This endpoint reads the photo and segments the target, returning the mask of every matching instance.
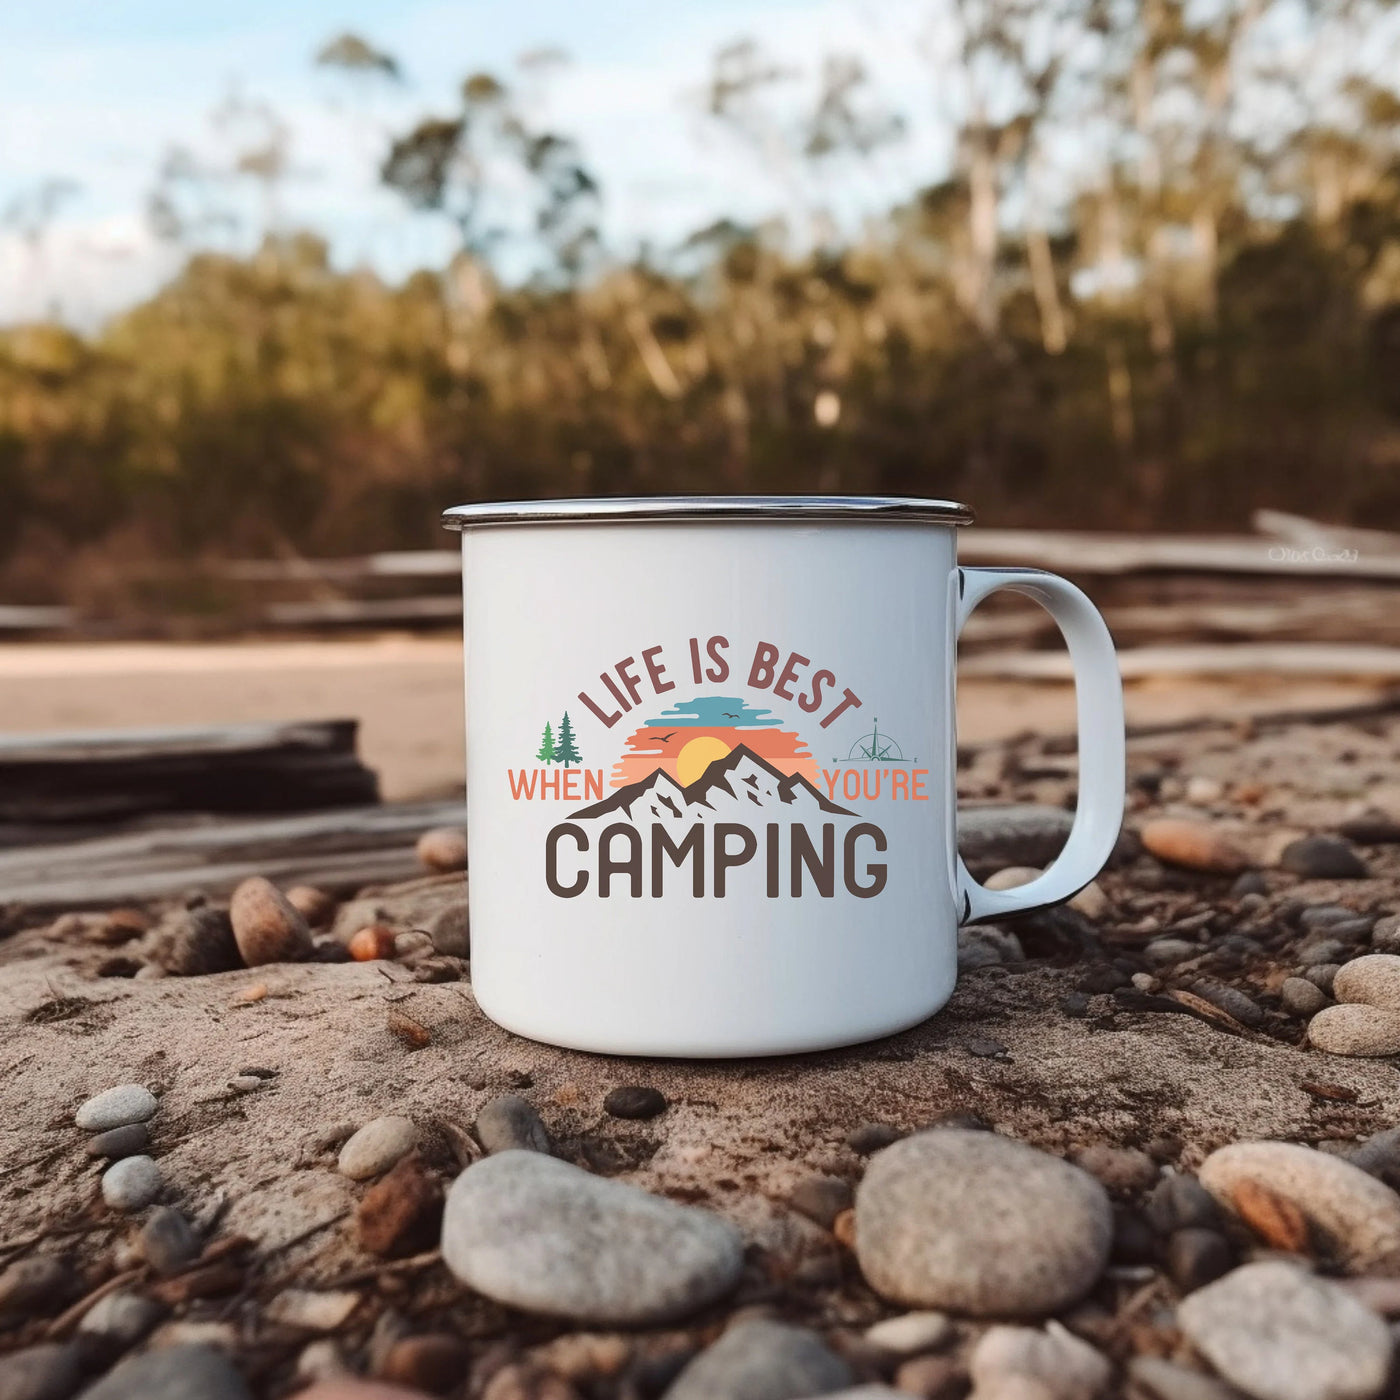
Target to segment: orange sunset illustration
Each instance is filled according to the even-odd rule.
[[[797,773],[814,783],[820,774],[815,760],[798,733],[782,729],[782,720],[768,710],[755,708],[737,697],[704,696],[670,707],[659,718],[648,721],[628,737],[626,750],[612,771],[611,786],[619,787],[647,779],[658,767],[670,775],[680,786],[687,787],[701,777],[712,762],[724,758],[740,744],[787,775]]]

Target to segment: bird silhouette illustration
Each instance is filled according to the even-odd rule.
[[[676,731],[672,731],[663,735],[653,734],[651,737],[658,742],[664,743],[670,740],[674,735]]]
[[[741,717],[741,715],[730,712],[722,712],[722,716],[736,719]]]

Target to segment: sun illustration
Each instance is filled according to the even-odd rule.
[[[702,775],[711,762],[727,756],[731,751],[731,746],[713,735],[703,735],[688,742],[680,750],[676,758],[676,779],[683,787],[688,786]]]
[[[631,734],[610,778],[614,788],[646,780],[660,769],[685,788],[701,778],[710,764],[724,758],[741,745],[785,774],[799,773],[812,783],[820,779],[817,764],[801,735],[785,726],[780,716],[768,710],[754,707],[739,697],[706,695],[669,707],[657,718],[647,720]]]

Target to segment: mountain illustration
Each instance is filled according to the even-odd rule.
[[[712,761],[701,776],[685,788],[660,767],[640,781],[622,787],[611,797],[570,814],[573,819],[589,819],[619,812],[632,821],[677,821],[721,817],[738,819],[748,817],[756,810],[781,808],[793,816],[816,812],[853,816],[857,813],[831,802],[800,774],[785,775],[741,744],[723,758]]]

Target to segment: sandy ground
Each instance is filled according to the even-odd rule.
[[[354,716],[361,720],[361,755],[381,774],[384,796],[391,801],[446,796],[461,789],[464,740],[460,642],[454,638],[387,635],[372,638],[212,644],[12,644],[0,647],[0,733]],[[1127,691],[1129,721],[1141,723],[1346,704],[1365,699],[1373,690],[1360,681],[1240,676],[1134,682]],[[1043,733],[1069,732],[1074,722],[1073,688],[1061,683],[964,680],[959,692],[959,734],[966,743],[1005,738],[1031,728]]]

